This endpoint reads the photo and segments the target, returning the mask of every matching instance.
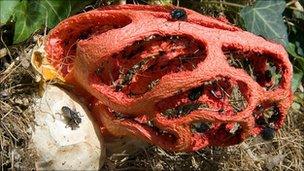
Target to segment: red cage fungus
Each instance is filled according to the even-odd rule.
[[[139,137],[151,143],[172,151],[194,151],[209,146],[225,146],[239,143],[251,135],[258,135],[266,128],[272,128],[276,130],[281,127],[292,100],[291,84],[292,68],[287,54],[282,46],[271,42],[219,20],[204,16],[187,9],[170,6],[150,6],[125,5],[105,7],[71,17],[63,21],[49,33],[46,45],[46,51],[50,62],[67,81],[82,88],[95,98],[92,110],[95,116],[110,133],[116,136],[132,136]],[[178,8],[183,10],[174,11]]]

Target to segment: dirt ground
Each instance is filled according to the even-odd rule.
[[[300,86],[294,96],[294,102],[289,112],[283,128],[278,131],[272,141],[266,141],[259,137],[253,137],[238,145],[225,148],[217,148],[219,147],[208,148],[192,153],[175,153],[167,152],[154,146],[150,145],[140,150],[134,154],[124,154],[119,159],[109,155],[102,170],[300,170],[304,170],[304,87]],[[34,99],[39,97],[39,89],[41,77],[32,67],[30,61],[30,54],[35,42],[34,38],[22,44],[5,47],[2,35],[1,38],[1,43],[3,43],[0,50],[0,141],[1,149],[0,156],[1,170],[30,170],[35,169],[35,161],[37,157],[34,149],[30,149],[28,145],[31,138],[31,133],[30,128],[34,127],[34,113],[33,107]]]

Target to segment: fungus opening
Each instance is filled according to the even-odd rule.
[[[191,124],[190,128],[193,135],[193,141],[196,147],[203,146],[207,143],[201,141],[203,141],[207,139],[209,144],[220,146],[227,145],[234,145],[240,143],[242,140],[242,134],[243,130],[242,126],[238,123],[216,123],[208,121],[196,121]]]
[[[223,115],[230,116],[235,115],[239,112],[244,111],[248,105],[248,100],[247,87],[245,83],[240,82],[236,81],[232,82],[225,78],[218,78],[211,81],[205,81],[202,85],[193,88],[184,92],[180,92],[157,103],[157,107],[162,114],[168,118],[171,119],[182,117],[188,115],[192,112],[202,110],[219,113],[219,115]]]
[[[193,111],[201,109],[207,108],[209,107],[205,104],[201,103],[190,103],[188,104],[180,105],[174,108],[167,109],[163,112],[161,113],[164,115],[168,118],[177,118],[188,115],[190,113]]]
[[[115,119],[121,120],[125,119],[129,119],[133,118],[120,112],[116,112],[112,110],[112,112],[111,112]]]
[[[243,52],[237,49],[235,49],[228,47],[224,47],[223,50],[224,53],[230,66],[234,67],[235,68],[243,69],[252,79],[259,83],[259,85],[263,87],[267,90],[273,91],[273,90],[277,89],[280,85],[283,73],[283,71],[279,65],[278,66],[279,62],[274,60],[274,59],[271,54],[259,54],[255,52]]]
[[[114,54],[100,65],[95,71],[95,75],[100,81],[102,83],[112,87],[116,91],[120,91],[130,96],[142,95],[151,90],[156,86],[164,75],[185,71],[192,71],[197,68],[198,63],[203,62],[206,56],[206,48],[200,44],[203,44],[188,36],[166,36],[152,35],[142,40],[134,42],[132,45],[127,47],[120,52]]]
[[[255,122],[257,127],[275,127],[279,120],[281,119],[282,115],[280,110],[276,104],[270,103],[264,103],[259,105],[255,108],[255,109],[253,113],[254,119],[255,117]]]
[[[208,135],[213,137],[209,138],[211,139],[212,143],[220,146],[223,145],[234,145],[240,143],[242,140],[241,136],[243,131],[243,129],[239,123],[222,123],[212,130],[212,134]]]
[[[192,133],[205,133],[209,131],[212,127],[212,123],[207,121],[203,122],[204,121],[198,121],[191,123],[191,124],[190,128]]]
[[[243,95],[240,87],[245,87],[245,85],[237,85],[233,86],[230,94],[228,98],[229,98],[229,103],[232,107],[235,113],[243,111],[247,107],[248,103],[247,100],[246,100],[244,95]]]

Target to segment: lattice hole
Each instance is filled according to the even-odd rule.
[[[181,92],[171,97],[165,99],[158,103],[157,105],[162,114],[168,118],[177,118],[186,116],[195,111],[203,110],[212,112],[216,112],[220,115],[224,115],[231,116],[245,110],[248,105],[248,101],[244,94],[247,90],[246,84],[240,82],[232,83],[229,82],[229,79],[223,78],[219,78],[212,81],[208,81],[204,82],[201,86],[196,87],[184,92]]]
[[[227,48],[223,48],[223,51],[225,55],[230,66],[237,68],[242,69],[254,80],[267,90],[271,90],[270,91],[274,90],[279,87],[282,77],[283,71],[282,67],[277,64],[280,63],[274,60],[273,59],[270,54],[260,54],[253,52],[243,52],[239,50],[235,49]]]
[[[100,81],[100,82],[113,87],[117,91],[121,91],[130,96],[141,95],[153,89],[164,75],[185,71],[191,71],[197,68],[197,65],[205,59],[206,55],[205,47],[201,45],[201,43],[197,42],[190,37],[182,36],[160,36],[155,35],[145,38],[144,40],[138,41],[127,47],[122,51],[115,54],[106,61],[105,61],[96,69],[95,74]]]
[[[261,127],[275,127],[275,124],[279,121],[282,116],[280,110],[276,104],[270,103],[263,103],[265,104],[258,105],[255,109],[253,113],[253,115],[255,118],[255,120],[256,126]]]

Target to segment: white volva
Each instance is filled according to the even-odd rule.
[[[97,170],[103,165],[105,158],[105,148],[97,125],[95,125],[87,110],[77,102],[75,100],[72,96],[59,88],[54,86],[47,86],[46,90],[42,98],[36,103],[35,110],[35,127],[32,138],[32,144],[38,153],[39,159],[36,164],[37,169],[42,170]],[[78,112],[82,122],[74,130],[69,126],[66,118],[60,109],[64,106],[68,106],[69,108]]]

